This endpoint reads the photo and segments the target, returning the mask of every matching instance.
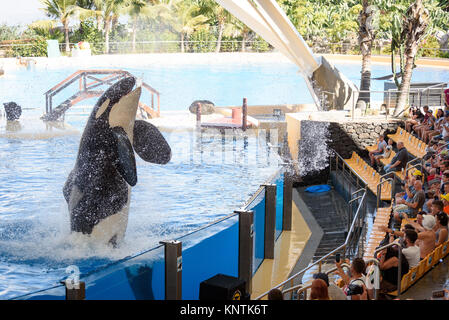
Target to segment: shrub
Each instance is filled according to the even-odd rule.
[[[14,45],[12,48],[13,56],[16,57],[43,57],[47,56],[47,43],[44,37],[38,37],[29,42],[19,45]]]

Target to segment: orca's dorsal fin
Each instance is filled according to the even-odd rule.
[[[171,149],[169,145],[159,130],[155,126],[148,122],[140,120],[136,120],[134,125],[133,140],[133,145],[134,149],[141,159],[147,162],[158,164],[165,164],[169,162],[171,158]]]
[[[113,127],[112,131],[116,140],[116,145],[117,159],[114,164],[117,170],[125,181],[131,186],[135,186],[137,182],[137,174],[135,157],[133,148],[124,129],[120,127]]]

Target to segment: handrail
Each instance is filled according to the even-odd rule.
[[[280,287],[293,280],[299,276],[304,274],[308,270],[317,265],[321,265],[322,261],[326,259],[334,253],[343,249],[346,251],[346,249],[349,243],[348,243],[351,236],[354,231],[355,222],[361,213],[361,209],[365,202],[365,198],[367,193],[366,188],[361,201],[358,207],[349,231],[344,243],[338,247],[322,257],[304,269],[291,276],[287,279],[280,283],[274,287],[272,289],[276,289]],[[271,289],[269,291],[263,293],[255,299],[260,300],[268,294]],[[338,153],[334,151],[337,156],[342,157]]]
[[[304,287],[304,284],[300,284],[295,286],[294,286],[282,291],[283,294],[286,294],[296,290],[298,290],[297,293],[298,294],[310,288],[311,288],[311,284],[308,285]],[[336,271],[337,269],[338,268],[334,267],[324,272],[327,276],[328,275]],[[343,268],[350,268],[350,265],[346,263],[342,263],[341,266]]]
[[[408,176],[408,172],[409,173],[411,169],[416,168],[419,166],[421,166],[421,171],[422,169],[422,164],[420,163],[418,163],[412,166],[407,168],[406,171],[406,176]],[[424,175],[422,175],[422,179],[424,180]]]
[[[53,108],[52,103],[53,97],[69,86],[78,81],[80,82],[79,93],[91,93],[94,88],[105,85],[111,85],[111,83],[127,76],[132,76],[132,74],[126,70],[116,69],[106,69],[102,70],[78,70],[68,77],[46,92],[44,93],[46,100],[46,113],[49,114],[53,112]],[[144,89],[148,90],[151,95],[151,106],[146,106],[151,110],[145,110],[149,113],[153,112],[158,116],[160,116],[160,93],[145,82],[141,82],[141,85]],[[157,110],[154,105],[154,95],[157,95]],[[70,104],[75,104],[80,101],[74,102],[73,98],[69,98]],[[103,91],[95,91],[96,95],[101,95]],[[88,83],[87,79],[94,80]]]
[[[377,208],[379,208],[379,206],[381,199],[381,185],[382,185],[387,182],[390,182],[392,187],[391,188],[391,199],[393,199],[394,182],[393,178],[389,178],[382,181],[381,180],[379,184],[377,184]],[[393,172],[393,177],[395,177],[394,173]]]

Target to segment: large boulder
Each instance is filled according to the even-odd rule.
[[[189,110],[191,113],[196,114],[197,112],[198,105],[200,102],[201,106],[201,114],[206,115],[213,114],[215,111],[215,106],[213,102],[206,100],[196,100],[190,105]]]

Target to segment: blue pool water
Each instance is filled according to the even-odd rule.
[[[164,133],[173,150],[173,160],[166,166],[150,165],[138,159],[138,185],[133,189],[129,222],[124,244],[118,250],[102,247],[70,236],[67,207],[62,195],[62,188],[66,178],[74,164],[80,136],[60,137],[47,140],[26,140],[0,139],[0,299],[5,299],[54,285],[65,276],[65,267],[76,263],[84,274],[97,267],[153,247],[161,240],[172,239],[232,212],[240,207],[256,190],[263,183],[278,170],[280,162],[276,153],[269,149],[263,139],[251,136],[245,141],[242,136],[228,137],[223,141],[218,136],[205,136],[201,139],[196,133]],[[127,66],[124,62],[114,67],[125,69],[138,76],[161,93],[161,110],[186,110],[194,99],[208,99],[221,106],[240,104],[244,96],[250,104],[311,103],[312,99],[304,82],[294,65],[289,63],[227,64],[186,66],[158,65],[143,65],[138,70]],[[27,109],[25,115],[43,114],[45,103],[43,93],[78,69],[74,67],[56,70],[17,71],[0,78],[0,102],[15,101]],[[412,81],[449,81],[449,72],[432,68],[417,68]],[[336,63],[337,67],[350,79],[358,84],[360,80],[360,65],[356,63]],[[391,73],[388,65],[374,65],[373,78]],[[65,120],[82,131],[86,118],[69,118]],[[373,90],[383,90],[382,81],[373,81]],[[93,99],[82,104],[94,103]]]
[[[109,67],[124,69],[138,76],[143,76],[143,80],[152,86],[161,93],[161,110],[186,110],[194,100],[205,99],[212,101],[218,106],[241,105],[242,99],[246,96],[249,105],[312,103],[312,98],[302,77],[298,73],[295,65],[288,63],[275,63],[231,64],[217,63],[217,65],[142,65],[139,69],[128,67],[125,60],[119,64]],[[45,108],[45,98],[43,93],[79,69],[74,67],[54,70],[38,69],[34,71],[20,71],[0,77],[0,102],[9,101],[15,101],[26,108],[37,108],[40,114]],[[426,67],[419,67],[414,70],[413,82],[449,82],[449,74],[448,70]],[[338,62],[334,65],[358,86],[360,82],[360,63],[348,62]],[[391,74],[391,69],[389,65],[374,64],[372,68],[372,78]],[[383,90],[383,81],[373,81],[371,90]],[[66,97],[61,96],[60,101],[56,98],[55,102],[60,102]],[[88,104],[90,101],[80,103]]]

